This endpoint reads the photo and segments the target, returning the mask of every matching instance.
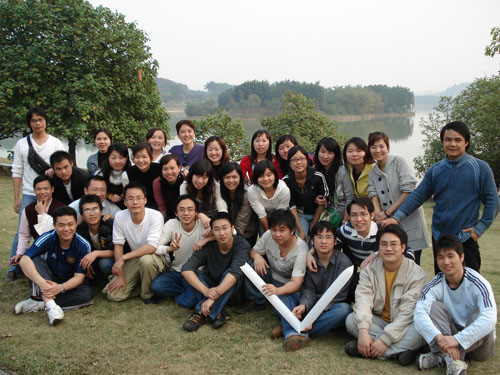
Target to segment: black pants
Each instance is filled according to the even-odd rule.
[[[464,251],[464,265],[478,272],[480,271],[481,261],[478,243],[471,238],[462,243]],[[433,251],[434,257],[434,266],[435,274],[439,273],[440,271],[436,261],[436,247],[435,240],[436,239],[432,238]]]
[[[64,308],[76,307],[87,303],[93,298],[94,294],[93,289],[90,285],[86,285],[85,282],[74,289],[69,290],[64,293],[59,293],[55,299],[55,303]],[[67,281],[58,279],[52,272],[44,258],[40,257],[34,257],[33,261],[38,272],[44,279],[60,283]],[[39,287],[34,282],[30,281],[31,293],[31,297],[37,300],[41,300],[41,292]]]

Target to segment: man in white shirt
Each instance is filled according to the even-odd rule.
[[[90,176],[86,182],[84,189],[84,195],[94,195],[98,196],[101,201],[102,206],[102,210],[103,220],[105,221],[110,218],[114,218],[114,217],[120,210],[120,208],[112,202],[106,199],[107,195],[107,187],[105,179],[101,176],[95,175],[97,176]],[[76,199],[78,200],[73,201],[69,206],[73,208],[77,213],[78,217],[78,221],[81,222],[81,216],[79,211],[79,207],[80,199]]]
[[[153,294],[150,289],[151,283],[155,276],[166,267],[166,259],[154,254],[159,242],[163,224],[163,215],[158,211],[147,208],[146,188],[139,183],[133,182],[124,187],[124,202],[127,209],[116,214],[113,227],[113,238],[115,262],[112,269],[113,277],[103,290],[109,301],[122,301],[139,294],[139,283],[140,285],[140,295],[146,304],[154,303]],[[124,248],[125,240],[130,247],[130,252],[124,254]]]
[[[29,149],[28,136],[34,150],[48,165],[51,154],[56,151],[65,149],[60,140],[46,133],[47,121],[47,116],[44,110],[40,107],[33,107],[26,115],[27,124],[33,133],[19,140],[14,147],[14,157],[12,165],[12,179],[14,195],[14,211],[19,214],[19,221],[25,207],[31,203],[36,201],[36,196],[33,189],[33,183],[35,178],[39,175],[31,166],[28,160]],[[16,255],[18,243],[18,235],[17,231],[12,243],[9,259]],[[11,282],[16,280],[15,266],[11,265],[7,274],[5,281]],[[20,193],[22,185],[22,201],[20,198]]]

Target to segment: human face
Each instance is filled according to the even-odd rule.
[[[292,170],[296,173],[301,173],[305,171],[306,171],[308,162],[307,164],[308,159],[306,154],[305,156],[302,152],[299,151],[294,154],[290,159],[290,166]]]
[[[180,128],[178,134],[179,139],[180,139],[183,144],[189,146],[193,143],[195,135],[194,130],[189,126],[185,124],[183,124]]]
[[[449,160],[455,160],[464,154],[469,143],[465,141],[465,138],[459,133],[451,129],[445,131],[442,144],[445,152]]]
[[[366,207],[361,206],[357,204],[353,204],[351,207],[350,217],[350,221],[353,226],[357,231],[360,234],[364,237],[367,235],[370,229],[372,221],[374,217],[374,213],[370,213]]]
[[[318,159],[321,164],[324,168],[328,169],[333,163],[335,157],[335,153],[326,149],[322,144],[318,153]]]
[[[364,165],[365,163],[364,159],[366,152],[361,149],[357,147],[354,143],[350,143],[347,148],[346,151],[347,162],[353,166],[357,166]]]
[[[52,196],[54,189],[51,185],[49,181],[45,180],[40,182],[35,185],[34,190],[37,200],[38,201],[42,202],[46,202],[52,198]]]
[[[99,152],[104,153],[106,153],[111,143],[111,141],[107,134],[103,132],[98,132],[95,138],[95,145],[99,151]]]
[[[180,172],[180,168],[175,161],[175,160],[172,159],[167,163],[162,166],[162,176],[166,179],[168,183],[172,184],[176,182],[178,178]]]
[[[85,222],[89,225],[94,225],[99,223],[101,219],[102,212],[97,203],[93,202],[85,204],[82,207],[82,217]]]
[[[382,138],[381,138],[376,141],[370,147],[370,152],[372,156],[378,163],[383,162],[387,160],[389,150],[388,149],[386,144]]]
[[[111,168],[115,171],[122,171],[124,168],[126,164],[127,160],[127,158],[123,156],[118,152],[116,151],[112,151],[109,156],[108,159],[109,164]]]
[[[71,215],[64,215],[56,218],[56,222],[54,224],[55,230],[61,243],[67,246],[72,240],[76,232],[76,222],[75,218]]]
[[[209,178],[206,174],[200,175],[193,174],[192,183],[196,190],[199,190],[203,189],[208,182]]]
[[[196,218],[197,212],[196,213],[195,203],[190,199],[184,199],[178,203],[176,210],[176,215],[181,222],[183,224],[188,225],[192,223],[193,223]]]
[[[214,140],[207,145],[207,149],[206,151],[208,160],[210,160],[211,161],[213,165],[218,165],[220,164],[223,152],[219,142]]]
[[[264,190],[274,189],[275,176],[273,172],[268,168],[264,171],[264,173],[257,179],[258,185]]]
[[[225,175],[223,178],[223,183],[228,190],[232,193],[236,192],[237,189],[240,183],[240,177],[237,171],[233,170]]]
[[[294,230],[292,230],[285,225],[281,224],[279,224],[271,228],[271,235],[274,241],[279,245],[284,245],[288,244],[291,239],[292,241],[292,239],[294,235]]]
[[[231,243],[233,239],[233,230],[234,226],[226,219],[220,219],[215,221],[212,225],[212,231],[214,236],[216,240],[219,245],[225,245]]]
[[[85,195],[94,195],[98,196],[102,203],[106,199],[107,189],[106,183],[103,181],[95,180],[91,180],[88,188],[84,188],[84,191]]]
[[[288,139],[283,142],[283,143],[279,145],[278,149],[278,153],[283,160],[288,160],[288,152],[291,148],[295,146],[295,145]]]
[[[157,130],[153,133],[152,137],[147,140],[153,149],[153,150],[157,152],[162,150],[165,145],[166,141],[164,135],[162,131]]]
[[[151,163],[151,158],[149,154],[145,149],[139,151],[133,156],[133,160],[135,164],[141,172],[145,172],[149,170]]]
[[[401,241],[398,236],[392,233],[384,233],[380,239],[379,244],[379,255],[385,263],[392,263],[392,264],[400,262],[402,260],[405,249],[405,245],[401,243]]]
[[[35,113],[33,113],[31,118],[30,121],[30,126],[34,134],[35,133],[41,133],[45,132],[46,128],[46,120],[41,116]]]
[[[72,169],[73,163],[67,159],[63,159],[61,162],[55,163],[54,163],[53,167],[55,175],[59,178],[65,183],[67,183],[70,181],[72,173]]]
[[[444,273],[446,278],[451,278],[455,279],[463,273],[463,266],[464,254],[459,255],[456,250],[452,249],[442,249],[437,252],[436,258],[436,262],[440,270]]]
[[[313,236],[313,246],[316,251],[320,254],[327,254],[334,250],[333,249],[335,244],[335,237],[333,233],[325,229],[318,233]]]
[[[258,156],[265,156],[268,150],[269,146],[269,140],[265,134],[262,134],[255,138],[253,142],[253,146]]]
[[[140,188],[131,188],[127,189],[125,197],[125,205],[131,213],[140,213],[144,211],[147,200],[143,192]]]

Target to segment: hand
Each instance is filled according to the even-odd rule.
[[[375,220],[376,222],[380,222],[384,220],[389,218],[385,213],[384,211],[380,211],[375,213]]]
[[[254,260],[254,270],[261,276],[263,276],[267,274],[267,270],[269,267],[269,266],[266,261],[263,257],[259,255],[260,256],[256,256]]]
[[[359,331],[358,344],[358,350],[362,356],[366,358],[370,358],[371,356],[371,352],[372,340],[367,330],[365,329]]]
[[[179,235],[176,233],[174,233],[174,238],[171,242],[169,247],[169,251],[177,251],[180,247],[180,241],[182,237],[182,233],[179,234]]]
[[[202,237],[206,238],[212,236],[212,231],[210,227],[208,227],[208,229],[207,227],[203,233],[202,232]]]
[[[477,234],[473,227],[471,227],[469,228],[463,229],[463,233],[464,232],[470,233],[472,239],[477,242],[480,236],[480,235]]]
[[[116,294],[121,288],[125,292],[126,284],[125,280],[123,276],[117,276],[109,285],[108,289],[108,293],[112,294]]]
[[[436,338],[436,342],[442,351],[444,352],[451,348],[457,348],[458,350],[459,345],[460,345],[454,336],[437,335]]]
[[[193,251],[198,251],[202,249],[205,246],[206,242],[204,239],[203,239],[196,241],[193,245]]]
[[[115,262],[112,268],[112,274],[117,276],[120,275],[123,267],[124,263],[123,257],[122,256],[119,260],[115,261]]]
[[[187,167],[183,167],[181,171],[182,176],[183,174],[184,179],[187,179],[189,172],[189,167],[185,166]]]
[[[102,220],[105,221],[106,221],[113,218],[113,216],[109,214],[106,214],[102,216]]]
[[[62,288],[61,284],[56,283],[50,280],[45,280],[45,282],[46,282],[44,286],[40,286],[40,289],[42,293],[46,298],[53,299],[61,292]]]
[[[97,258],[97,254],[94,252],[90,252],[92,253],[89,253],[83,257],[80,263],[80,266],[84,269],[86,269],[91,266],[91,265],[95,260]]]
[[[19,261],[22,256],[22,254],[17,254],[19,255],[16,255],[10,258],[10,265],[15,266],[19,264]]]
[[[94,279],[95,271],[94,271],[92,266],[90,265],[87,270],[86,272],[86,276],[87,278],[92,280]]]
[[[360,267],[360,271],[361,270],[370,265],[376,260],[377,256],[374,251],[369,256],[365,258],[365,260],[361,263]]]
[[[271,284],[264,284],[262,287],[262,292],[265,296],[278,295],[278,289],[275,285]]]
[[[297,306],[292,310],[292,312],[298,319],[302,319],[302,315],[304,314],[306,310],[305,305],[302,304]]]
[[[383,341],[378,338],[372,343],[371,348],[370,354],[371,358],[378,358],[382,356],[384,354],[388,347],[383,342]]]
[[[205,229],[210,228],[210,218],[206,215],[202,213],[198,213],[197,218],[198,219],[200,220],[202,224]]]
[[[218,298],[219,298],[221,294],[217,288],[218,287],[214,287],[207,290],[207,292],[203,295],[207,298],[213,299],[214,301]]]
[[[310,252],[308,252],[306,260],[306,265],[310,272],[317,272],[318,270],[317,264],[315,259],[312,253]]]
[[[20,210],[21,202],[20,200],[15,200],[14,206],[14,210],[16,214],[18,214]]]
[[[327,202],[327,201],[326,197],[319,195],[317,195],[314,201],[317,205],[322,206],[326,206]]]
[[[394,224],[398,225],[400,223],[396,219],[391,217],[391,218],[386,219],[381,222],[382,223],[382,227],[385,228],[387,225]]]
[[[49,178],[53,178],[54,174],[54,170],[51,168],[47,169],[45,172],[45,176],[46,174]]]
[[[113,202],[113,203],[117,203],[121,201],[121,196],[117,194],[111,194],[109,198],[109,200]]]
[[[305,241],[306,241],[307,235],[306,237],[306,233],[302,230],[304,229],[298,229],[298,237]]]
[[[48,201],[41,201],[37,200],[37,202],[35,206],[35,209],[38,215],[41,215],[47,212],[46,211]]]
[[[209,298],[202,303],[201,307],[201,311],[203,315],[208,316],[210,313],[210,309],[214,302],[215,302],[213,299]]]
[[[460,358],[460,352],[458,348],[450,348],[446,350],[445,354],[448,354],[452,359],[453,360],[459,360]]]

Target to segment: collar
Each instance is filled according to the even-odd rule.
[[[378,231],[378,227],[376,223],[372,221],[370,227],[370,229],[367,236],[365,237],[361,236],[350,222],[349,223],[352,228],[352,235],[361,239],[366,239],[371,237],[376,236],[376,235]]]

